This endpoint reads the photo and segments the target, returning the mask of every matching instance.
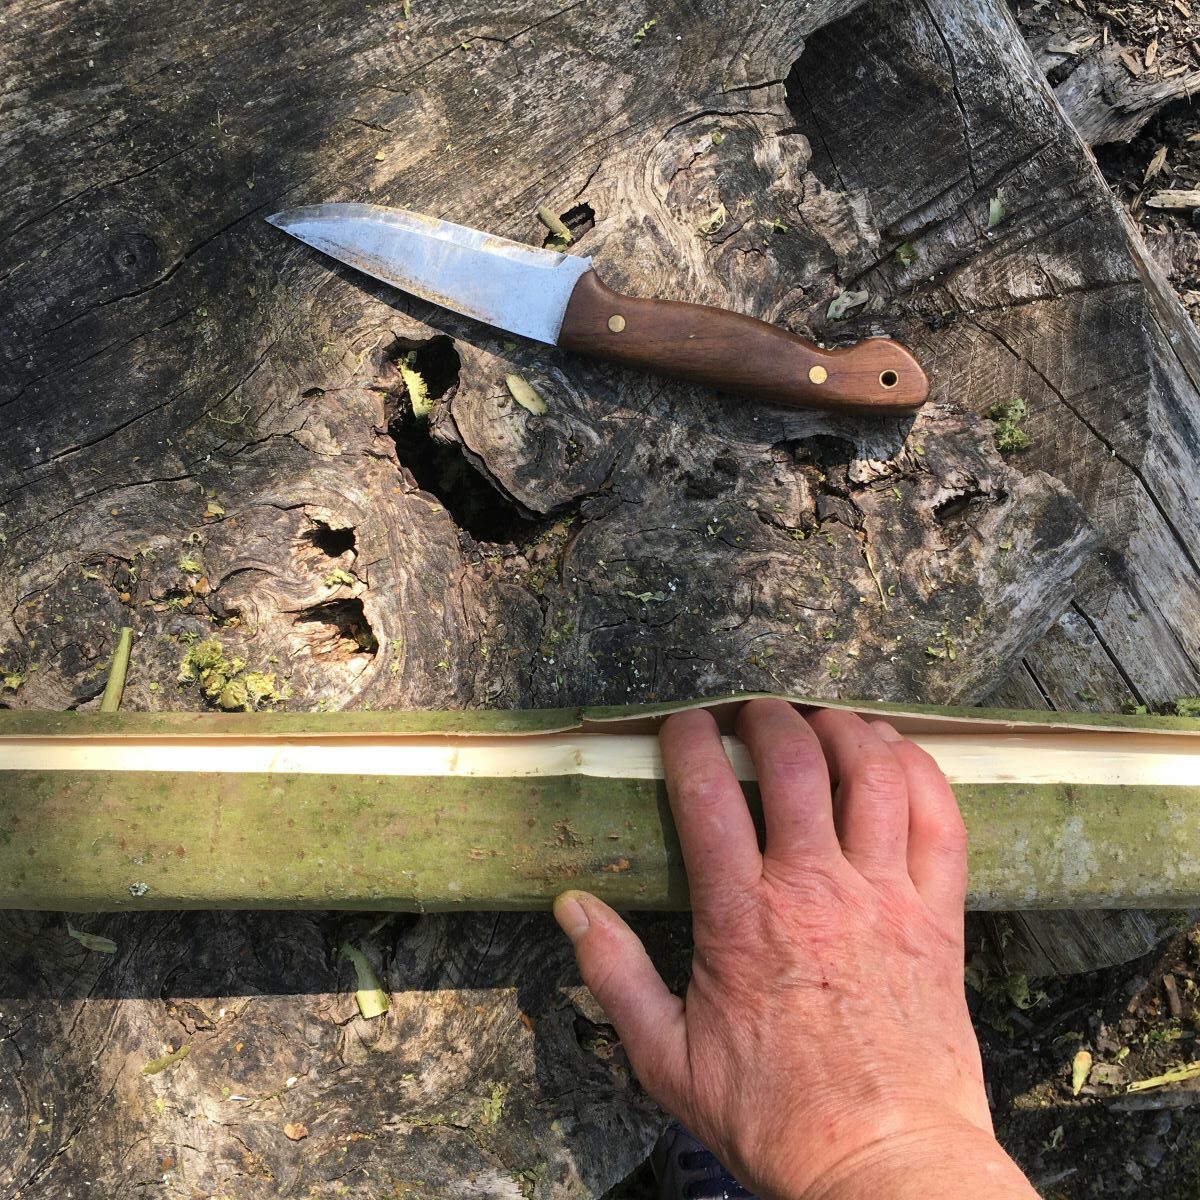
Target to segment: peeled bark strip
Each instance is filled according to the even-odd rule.
[[[306,727],[289,717],[14,717],[0,723],[0,906],[77,911],[176,908],[335,908],[417,911],[544,908],[566,888],[587,888],[621,909],[686,909],[687,883],[668,805],[655,728],[662,717],[661,705],[650,714],[635,709],[509,714],[499,723],[492,714],[381,714],[368,722],[347,713],[309,719]],[[1046,714],[899,710],[879,704],[863,711],[883,714],[932,754],[954,786],[971,834],[971,908],[1189,907],[1200,899],[1200,722],[1145,717],[1059,721]],[[726,738],[732,768],[756,803],[754,766],[741,742]],[[739,702],[728,700],[712,710],[727,729]]]

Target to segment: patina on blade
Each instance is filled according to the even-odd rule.
[[[330,203],[284,211],[266,218],[273,224],[315,248],[371,276],[418,297],[512,333],[549,344],[557,344],[566,307],[578,279],[592,267],[591,259],[534,248],[446,221],[395,208],[355,203]]]

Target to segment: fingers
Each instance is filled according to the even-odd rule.
[[[686,1032],[683,1001],[669,991],[636,935],[611,907],[587,893],[572,890],[559,896],[554,903],[554,916],[573,944],[582,978],[612,1022],[642,1084],[660,1103],[672,1108],[686,1061]]]
[[[762,862],[756,831],[742,791],[726,755],[713,717],[702,709],[673,714],[663,725],[659,735],[668,794],[687,870],[692,907],[698,914],[711,915],[719,909],[722,900],[751,888],[761,876]]]
[[[781,700],[765,699],[748,702],[738,716],[738,734],[749,750],[756,767],[766,827],[765,858],[785,862],[799,856],[840,856],[841,852],[834,822],[828,769],[820,742],[804,718],[789,704]]]
[[[896,739],[889,747],[906,775],[908,799],[908,835],[907,856],[908,872],[918,892],[932,911],[949,922],[953,928],[961,931],[967,886],[967,832],[954,794],[943,773],[931,756],[887,726],[887,733]],[[881,736],[888,736],[876,723]]]
[[[807,718],[824,751],[837,789],[834,804],[835,819],[843,854],[860,873],[870,879],[890,879],[907,874],[908,798],[906,775],[891,747],[881,738],[879,733],[854,713],[822,709]]]

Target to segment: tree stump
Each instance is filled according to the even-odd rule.
[[[213,702],[178,675],[190,643],[215,636],[237,674],[272,678],[262,702],[294,708],[570,705],[759,690],[952,702],[1000,694],[1063,707],[1156,703],[1197,688],[1197,338],[1127,227],[998,0],[735,4],[708,18],[685,6],[270,3],[247,14],[147,0],[133,12],[22,3],[5,14],[9,166],[2,191],[6,461],[0,476],[0,655],[7,705],[60,708],[95,704],[120,625],[137,631],[126,707],[193,708]],[[83,949],[54,917],[6,917],[0,971],[5,1188],[27,1197],[161,1188],[164,1195],[446,1195],[578,1197],[600,1194],[643,1156],[661,1122],[575,975],[548,917],[427,917],[375,927],[369,918],[193,914],[89,921],[119,945],[115,960]],[[877,422],[794,412],[593,363],[493,331],[377,285],[291,242],[262,219],[280,207],[325,200],[391,202],[536,243],[538,206],[560,212],[612,287],[732,307],[830,343],[884,332],[909,344],[933,372],[933,400],[914,420]],[[356,1016],[339,944],[361,944],[394,997],[392,1013],[371,1023]],[[1004,457],[989,412],[1020,398],[1032,447]],[[688,950],[678,921],[644,923],[666,972],[679,982]],[[427,420],[414,416],[399,363],[422,374],[434,403]],[[510,401],[503,375],[522,375],[548,402],[539,416]]]

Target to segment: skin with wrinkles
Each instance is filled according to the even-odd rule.
[[[743,1183],[767,1199],[949,1196],[979,1186],[991,1197],[1032,1197],[1034,1192],[995,1140],[962,978],[967,835],[951,790],[933,761],[884,722],[867,723],[848,712],[820,711],[806,719],[781,700],[756,700],[744,706],[737,725],[759,772],[766,831],[763,851],[709,713],[694,710],[671,718],[660,733],[670,798],[688,869],[694,913],[694,967],[685,998],[671,995],[630,928],[608,906],[583,892],[564,893],[555,914],[574,945],[583,977],[611,1018],[646,1089],[718,1154]]]

